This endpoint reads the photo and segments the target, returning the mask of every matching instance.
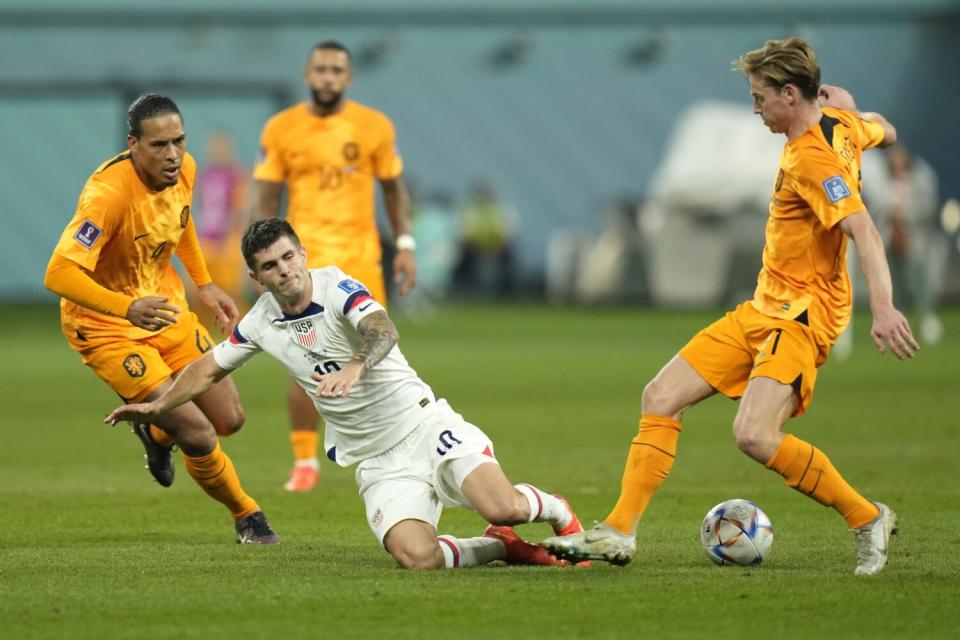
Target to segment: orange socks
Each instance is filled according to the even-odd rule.
[[[878,508],[854,490],[842,477],[824,453],[812,445],[788,434],[765,466],[783,476],[787,485],[811,497],[821,504],[834,508],[843,516],[851,529],[857,528],[873,520],[878,514]]]
[[[309,460],[314,460],[317,456],[317,450],[319,438],[318,431],[312,430],[304,430],[296,429],[290,432],[290,439],[293,449],[294,457],[296,461]]]
[[[213,451],[209,454],[203,456],[193,457],[183,455],[187,471],[208,495],[226,506],[235,520],[252,514],[260,510],[256,502],[246,494],[243,490],[231,459],[223,452],[218,441]]]
[[[149,429],[150,431],[150,435],[154,442],[164,447],[168,447],[174,444],[173,439],[164,431],[155,425],[151,424]]]
[[[613,510],[604,521],[608,525],[622,532],[632,534],[653,495],[668,474],[674,462],[677,444],[681,429],[680,423],[672,418],[645,414],[640,421],[639,433],[633,441],[627,460],[622,481],[621,493],[617,503]]]

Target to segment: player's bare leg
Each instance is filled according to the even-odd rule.
[[[492,461],[478,466],[466,476],[462,484],[461,491],[476,511],[492,525],[485,530],[484,536],[499,540],[505,545],[506,555],[503,559],[513,564],[559,565],[564,564],[549,554],[543,546],[526,542],[512,530],[512,525],[527,523],[533,521],[550,523],[556,534],[560,535],[582,531],[581,523],[567,501],[561,496],[549,494],[529,484],[512,485],[498,464]]]
[[[271,544],[279,542],[279,538],[271,529],[257,503],[243,491],[232,461],[221,448],[213,424],[197,404],[189,402],[175,408],[156,418],[155,423],[167,433],[181,449],[187,470],[201,488],[210,496],[227,507],[234,519],[239,541],[243,543]],[[207,405],[222,396],[228,397],[236,392],[232,385],[221,389],[207,400]],[[163,394],[172,383],[169,379],[147,396],[146,401],[152,400]],[[238,424],[225,419],[230,416],[222,415],[224,426],[239,428]],[[242,409],[232,411],[232,417],[242,423]]]
[[[575,561],[600,560],[623,566],[633,559],[636,550],[635,533],[639,521],[654,494],[671,469],[680,431],[680,420],[685,410],[716,392],[682,356],[676,354],[645,388],[643,394],[643,412],[638,435],[633,439],[623,477],[620,496],[613,510],[604,521],[581,533],[547,538],[543,544],[559,557]]]
[[[783,476],[786,484],[822,504],[833,508],[843,516],[854,536],[857,560],[856,575],[872,575],[881,570],[887,562],[887,547],[890,536],[897,531],[897,515],[884,505],[867,500],[847,483],[824,453],[812,445],[792,435],[782,433],[782,426],[796,409],[799,399],[791,386],[768,378],[758,377],[748,383],[734,422],[734,436],[739,448],[753,458]]]
[[[245,416],[237,389],[231,377],[225,377],[213,386],[210,390],[194,399],[194,402],[208,419],[219,436],[224,437],[232,435],[241,429],[245,421]]]
[[[446,565],[443,552],[437,538],[437,531],[433,526],[420,520],[409,519],[402,521],[391,527],[384,538],[384,547],[393,557],[401,568],[415,570],[443,569]],[[452,566],[466,566],[457,564]]]
[[[294,462],[289,478],[284,486],[287,491],[303,492],[312,490],[318,485],[319,465],[317,454],[319,434],[318,432],[319,418],[312,400],[301,387],[291,379],[288,384],[287,395],[288,410],[291,428],[291,443],[293,448]]]

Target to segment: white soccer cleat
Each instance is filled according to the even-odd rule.
[[[875,502],[880,511],[879,515],[875,519],[859,528],[851,530],[854,536],[857,564],[854,575],[873,575],[879,572],[887,564],[889,536],[898,533],[898,519],[896,513],[884,504]]]
[[[543,544],[554,556],[574,562],[589,560],[597,560],[620,566],[626,565],[634,558],[636,551],[636,544],[634,536],[622,533],[603,523],[598,523],[592,528],[581,532],[568,535],[551,537],[544,540]]]

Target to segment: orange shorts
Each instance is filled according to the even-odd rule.
[[[797,319],[777,319],[758,312],[748,300],[698,333],[678,353],[713,387],[725,395],[735,399],[742,396],[749,380],[756,377],[770,378],[793,387],[801,400],[793,416],[804,414],[812,399],[818,367],[825,363],[830,345],[821,341],[805,322],[805,313]]]
[[[178,322],[153,335],[137,340],[121,337],[106,337],[90,338],[82,342],[70,340],[71,347],[79,352],[84,363],[126,401],[131,402],[141,401],[175,373],[197,359],[214,345],[209,334],[192,311],[178,315]]]

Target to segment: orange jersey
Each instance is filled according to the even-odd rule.
[[[278,113],[267,122],[261,137],[261,154],[253,173],[254,179],[275,182],[285,182],[288,189],[288,219],[306,248],[309,263],[313,266],[337,265],[349,271],[352,264],[379,264],[381,254],[375,216],[374,180],[394,179],[402,173],[403,164],[395,149],[395,133],[391,121],[381,112],[347,100],[339,113],[325,117],[313,116],[307,103],[301,103]]]
[[[852,298],[850,283],[846,267],[846,237],[837,224],[846,217],[866,209],[861,198],[860,164],[862,151],[878,145],[885,137],[880,125],[862,120],[853,112],[824,108],[821,120],[798,138],[787,142],[783,151],[771,201],[762,266],[752,304],[758,311],[774,318],[793,319],[808,311],[808,322],[812,330],[831,344],[849,321]]]
[[[190,214],[190,207],[196,170],[195,160],[185,153],[178,183],[159,192],[151,191],[136,174],[129,152],[125,152],[102,164],[88,180],[80,196],[75,214],[62,234],[53,253],[80,265],[101,287],[127,295],[134,299],[146,296],[167,296],[170,303],[185,311],[187,307],[182,283],[170,260],[184,233],[196,234]],[[126,318],[107,315],[62,298],[61,313],[63,329],[69,340],[80,334],[89,338],[111,336],[139,339],[156,333],[133,326]]]

